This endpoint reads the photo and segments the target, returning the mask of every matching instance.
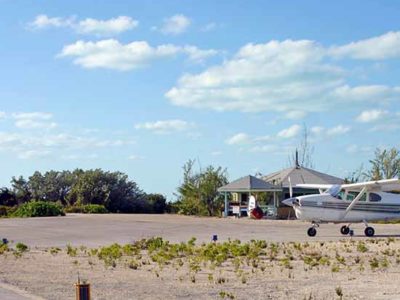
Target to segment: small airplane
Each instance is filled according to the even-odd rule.
[[[353,232],[350,228],[350,224],[363,222],[366,227],[364,232],[367,237],[372,237],[375,233],[374,228],[368,225],[368,221],[376,221],[383,220],[400,219],[400,194],[391,193],[391,191],[400,191],[400,179],[392,179],[337,185],[311,184],[299,184],[295,187],[318,189],[320,194],[309,195],[293,197],[293,191],[289,177],[290,189],[290,198],[283,201],[285,205],[292,206],[298,219],[311,222],[313,226],[308,229],[307,234],[311,237],[315,236],[317,232],[316,228],[322,223],[349,223],[341,227],[340,232],[344,235],[352,234]]]

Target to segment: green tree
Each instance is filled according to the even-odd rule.
[[[400,153],[398,149],[394,148],[388,149],[390,150],[385,149],[381,149],[377,148],[375,151],[375,158],[369,161],[371,164],[371,170],[367,171],[365,175],[368,179],[372,180],[389,179],[400,176]]]
[[[196,215],[207,215],[211,216],[216,215],[221,207],[223,201],[222,196],[217,192],[218,188],[228,183],[226,169],[219,167],[208,166],[205,171],[193,172],[195,160],[189,160],[183,167],[184,174],[183,182],[180,187],[178,187],[179,206],[181,213]]]
[[[17,205],[17,201],[16,200],[15,195],[12,191],[7,188],[1,188],[0,191],[0,206],[13,206]]]
[[[13,176],[11,182],[12,188],[12,192],[13,192],[18,203],[19,204],[24,203],[30,200],[31,198],[31,194],[29,188],[28,182],[21,176],[17,178]]]
[[[149,212],[160,214],[165,212],[167,207],[166,200],[166,199],[163,195],[159,194],[146,194],[146,200],[151,209],[151,211]]]

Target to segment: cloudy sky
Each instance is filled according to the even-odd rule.
[[[400,147],[400,4],[392,1],[294,1],[34,1],[0,0],[0,186],[8,186],[11,176],[30,175],[36,170],[87,168],[124,171],[147,192],[160,192],[171,198],[182,177],[182,165],[189,159],[197,159],[199,168],[210,164],[228,167],[230,179],[258,172],[266,174],[288,166],[288,156],[299,143],[302,129],[306,125],[313,146],[316,170],[343,177],[370,159],[376,147]]]

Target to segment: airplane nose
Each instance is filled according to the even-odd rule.
[[[300,204],[300,202],[298,198],[294,197],[290,198],[289,198],[281,202],[284,204],[288,206],[299,206]]]
[[[281,202],[284,204],[288,206],[293,206],[293,205],[295,198],[291,198],[287,199]]]

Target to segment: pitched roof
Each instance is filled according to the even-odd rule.
[[[256,177],[249,175],[244,177],[243,177],[232,182],[218,189],[219,192],[232,192],[253,191],[268,191],[281,190],[281,188]]]
[[[340,178],[323,173],[310,169],[302,167],[291,167],[265,176],[264,175],[262,179],[270,183],[277,185],[281,185],[286,188],[289,187],[289,182],[288,178],[290,177],[291,184],[294,186],[297,184],[343,184],[344,180]]]

